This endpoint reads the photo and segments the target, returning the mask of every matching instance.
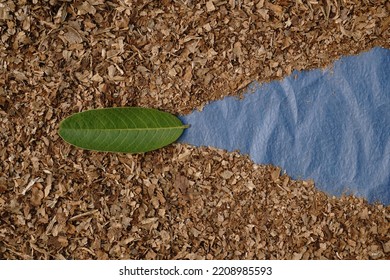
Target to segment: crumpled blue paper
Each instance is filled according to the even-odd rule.
[[[386,205],[390,204],[390,49],[375,48],[370,51],[357,56],[343,57],[328,68],[294,73],[281,81],[276,81],[262,85],[252,83],[242,100],[235,97],[228,97],[205,106],[202,112],[196,111],[180,117],[183,122],[192,126],[183,133],[179,141],[197,146],[211,146],[229,151],[239,150],[243,154],[248,154],[253,161],[260,164],[272,164],[278,166],[295,179],[313,179],[317,188],[331,195],[353,194],[365,198],[370,202],[379,202]]]

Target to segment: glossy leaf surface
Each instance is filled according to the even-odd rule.
[[[182,124],[182,122],[174,115],[154,109],[137,107],[121,107],[117,108],[107,108],[90,110],[72,115],[64,120],[60,123],[59,134],[65,141],[75,146],[85,149],[99,151],[133,153],[141,153],[157,149],[165,146],[177,140],[187,126]]]

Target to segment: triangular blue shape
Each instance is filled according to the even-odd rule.
[[[244,154],[248,154],[253,161],[260,164],[271,164],[279,166],[294,178],[314,179],[317,187],[329,194],[339,196],[344,193],[350,193],[365,198],[370,202],[390,203],[390,49],[375,48],[370,51],[356,56],[344,57],[336,62],[329,68],[294,73],[281,81],[276,81],[262,85],[253,82],[242,100],[235,97],[228,97],[205,106],[202,112],[195,111],[188,115],[180,117],[184,123],[191,124],[190,128],[185,131],[179,141],[198,146],[212,146],[230,151],[237,150]]]

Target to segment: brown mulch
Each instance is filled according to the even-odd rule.
[[[143,155],[127,155],[82,151],[63,142],[57,134],[59,121],[75,112],[92,108],[119,106],[144,106],[157,108],[174,113],[187,113],[225,95],[237,95],[253,80],[264,82],[285,77],[295,70],[327,67],[342,55],[355,54],[377,46],[390,48],[390,1],[263,1],[167,1],[104,1],[100,0],[80,1],[30,1],[0,1],[0,10],[0,259],[390,259],[390,206],[371,204],[353,196],[331,197],[317,190],[312,182],[291,179],[277,167],[254,164],[245,156],[208,147],[198,148],[177,144]]]

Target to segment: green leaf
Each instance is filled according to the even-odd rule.
[[[165,146],[177,140],[187,126],[183,124],[177,117],[166,112],[148,108],[134,107],[121,107],[117,108],[107,108],[90,110],[75,114],[67,118],[60,123],[59,134],[65,141],[78,147],[89,150],[115,152],[132,153],[139,153],[154,150]]]

